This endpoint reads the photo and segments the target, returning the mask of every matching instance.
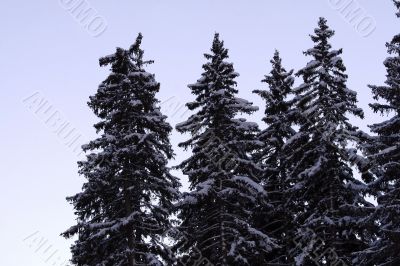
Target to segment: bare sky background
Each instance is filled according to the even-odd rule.
[[[269,61],[275,48],[279,49],[286,69],[300,69],[310,60],[301,53],[313,45],[308,35],[316,28],[318,17],[325,16],[336,34],[332,40],[333,48],[344,48],[343,56],[349,77],[348,86],[358,92],[359,105],[365,110],[366,119],[352,121],[366,131],[366,125],[379,121],[380,117],[372,113],[368,106],[372,99],[367,84],[382,84],[385,79],[385,71],[382,62],[387,57],[385,43],[398,33],[400,20],[396,19],[394,6],[390,0],[311,0],[305,1],[273,0],[211,0],[195,1],[181,0],[159,1],[52,0],[22,1],[2,0],[0,4],[1,39],[0,44],[2,64],[0,65],[1,93],[0,115],[1,119],[0,143],[1,181],[0,206],[1,220],[0,265],[17,266],[67,265],[62,261],[70,259],[69,248],[71,242],[59,237],[60,233],[74,223],[73,211],[64,198],[79,192],[83,181],[78,175],[76,161],[83,157],[73,150],[75,144],[82,144],[96,136],[92,126],[97,120],[86,104],[89,96],[94,94],[98,85],[108,75],[108,69],[99,67],[97,58],[113,53],[117,46],[128,48],[134,41],[139,31],[144,35],[143,46],[146,58],[155,60],[149,71],[156,74],[156,78],[162,85],[158,96],[162,103],[162,109],[173,126],[188,116],[183,103],[193,99],[186,85],[195,82],[202,72],[203,53],[209,51],[214,32],[219,32],[230,52],[230,58],[241,77],[237,78],[240,97],[253,101],[262,110],[249,119],[260,123],[264,108],[262,101],[250,91],[265,87],[259,82],[270,69]],[[177,143],[187,137],[174,132],[172,138],[177,156],[172,165],[186,158],[188,154],[177,148]],[[55,132],[63,122],[73,131],[70,136]],[[38,110],[39,101],[48,101],[46,108]],[[79,139],[70,147],[64,143],[73,142],[73,135]],[[344,5],[349,5],[348,9],[343,11]],[[355,12],[346,17],[346,12]]]

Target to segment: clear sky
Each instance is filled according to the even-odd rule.
[[[173,126],[189,115],[182,105],[193,98],[186,85],[195,82],[202,72],[201,66],[205,61],[202,54],[209,50],[214,33],[219,32],[230,52],[230,58],[241,77],[237,78],[240,97],[251,100],[262,109],[249,120],[260,122],[264,103],[250,91],[264,87],[260,81],[270,69],[269,61],[275,48],[279,49],[286,68],[300,69],[310,60],[301,53],[313,45],[308,36],[316,26],[318,17],[325,16],[336,34],[332,41],[334,48],[344,48],[343,58],[349,74],[348,86],[357,92],[360,103],[366,114],[365,120],[352,120],[366,131],[367,125],[383,119],[371,113],[368,104],[372,99],[367,84],[382,84],[385,78],[385,70],[381,62],[387,57],[385,43],[399,32],[399,20],[394,16],[395,10],[390,0],[310,0],[306,1],[274,0],[205,0],[201,1],[185,0],[148,0],[144,1],[130,0],[113,1],[97,0],[44,0],[30,1],[2,0],[0,4],[1,39],[0,46],[2,63],[0,67],[1,84],[0,163],[1,167],[0,220],[0,265],[11,266],[67,265],[63,261],[68,260],[71,241],[65,240],[58,235],[74,223],[73,211],[64,198],[79,192],[83,181],[78,175],[76,161],[83,157],[73,150],[75,145],[84,143],[96,135],[92,126],[97,120],[86,104],[89,96],[94,94],[98,85],[107,75],[109,69],[99,69],[98,57],[113,53],[117,46],[126,48],[134,42],[139,31],[144,35],[143,46],[146,58],[156,60],[149,70],[155,74],[162,87],[158,96],[162,103],[162,109]],[[174,132],[172,136],[177,157],[175,163],[189,155],[176,147],[177,142],[187,138]]]

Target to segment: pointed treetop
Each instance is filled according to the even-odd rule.
[[[288,73],[282,65],[282,60],[280,56],[279,50],[275,50],[273,57],[270,61],[272,68],[271,73],[270,71],[271,76],[266,75],[262,82],[265,82],[270,85],[272,90],[279,89],[281,89],[280,86],[276,87],[277,86],[274,86],[277,79],[283,78],[285,79],[291,76],[294,70],[290,70]],[[290,83],[291,83],[291,77],[290,80],[286,80]]]
[[[334,35],[334,30],[331,30],[328,25],[327,22],[327,21],[324,17],[320,17],[318,23],[319,28],[315,30],[315,34],[321,36],[322,36],[323,33],[328,39]]]
[[[288,101],[286,101],[286,97],[290,94],[292,90],[292,86],[294,82],[293,74],[293,70],[286,71],[286,70],[282,65],[282,60],[278,50],[275,50],[273,58],[270,61],[272,68],[268,75],[264,75],[264,79],[260,82],[267,83],[269,90],[254,90],[253,93],[255,93],[262,97],[266,102],[266,106],[265,113],[267,116],[262,120],[270,125],[277,123],[282,124],[283,122],[281,118],[277,119],[277,115],[280,115],[286,112],[290,109],[291,103]],[[273,127],[269,128],[273,130]]]
[[[335,32],[328,27],[326,18],[320,17],[318,23],[318,29],[317,27],[314,31],[315,35],[311,35],[312,40],[315,42],[321,41],[325,43],[327,42],[327,40],[333,36]]]
[[[224,48],[224,41],[220,40],[220,36],[219,33],[215,33],[211,50],[212,53],[216,55],[220,55],[220,57],[218,59],[222,60],[228,58],[228,49]],[[208,59],[212,58],[214,56],[207,54],[205,54],[205,57]]]
[[[140,49],[140,47],[143,37],[141,33],[139,33],[134,44],[130,46],[129,51],[132,55],[132,53],[135,54],[139,55],[141,58],[143,55],[143,50]]]
[[[282,68],[282,59],[281,59],[279,51],[276,48],[273,56],[273,57],[270,61],[271,65],[272,63],[273,69],[276,69],[281,70]]]
[[[280,117],[277,122],[276,117],[289,110],[292,103],[286,101],[286,97],[290,94],[292,90],[292,86],[294,82],[293,74],[293,70],[287,71],[282,65],[282,60],[278,51],[276,49],[273,57],[270,61],[272,68],[269,74],[265,75],[263,80],[260,81],[268,85],[268,90],[254,90],[253,93],[256,93],[266,101],[266,106],[265,113],[268,117],[263,118],[263,121],[270,125],[274,124],[275,122],[282,123]]]
[[[128,50],[118,47],[117,46],[116,51],[114,54],[103,57],[99,59],[100,66],[103,66],[111,64],[113,72],[118,73],[127,73],[134,70],[136,71],[140,71],[144,65],[153,63],[152,59],[148,61],[143,61],[144,50],[140,48],[141,43],[143,37],[141,33],[139,33],[134,44],[130,46]]]
[[[134,44],[130,47],[129,52],[129,53],[131,56],[131,59],[135,62],[138,69],[143,69],[141,68],[145,65],[154,63],[154,61],[152,60],[147,61],[143,61],[144,50],[140,48],[143,37],[144,36],[140,33],[139,33]],[[133,53],[134,56],[132,56]]]
[[[321,60],[325,57],[329,55],[329,52],[332,47],[330,43],[329,44],[329,40],[333,35],[334,37],[335,32],[329,28],[327,24],[327,20],[325,18],[321,17],[320,16],[318,24],[318,27],[314,29],[314,35],[310,35],[311,39],[315,43],[314,47],[304,52],[305,55],[309,55],[314,56],[316,60]],[[336,52],[335,50],[336,55],[341,53],[341,49]],[[330,56],[334,56],[332,53]]]
[[[323,17],[319,17],[318,26],[319,24],[320,28],[328,28],[327,23],[327,19]]]
[[[281,61],[283,60],[281,60],[279,51],[276,49],[275,48],[273,59],[272,58],[271,63],[281,65]]]
[[[219,37],[219,33],[215,33],[213,42],[212,49],[210,49],[214,52],[216,52],[224,49],[224,43]]]

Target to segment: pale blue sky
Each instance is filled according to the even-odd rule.
[[[52,104],[52,110],[62,114],[76,134],[82,135],[78,142],[83,143],[96,136],[92,125],[97,119],[86,105],[89,96],[95,93],[97,86],[107,75],[107,69],[99,69],[97,58],[114,52],[116,46],[127,47],[133,42],[138,32],[142,32],[144,36],[143,46],[146,58],[156,60],[149,69],[161,84],[159,99],[164,102],[162,106],[172,125],[182,121],[186,115],[183,108],[174,113],[176,109],[193,98],[185,85],[196,81],[202,71],[201,66],[205,61],[202,55],[209,50],[214,32],[219,32],[230,52],[231,59],[241,76],[237,79],[241,97],[251,100],[263,110],[263,102],[250,92],[263,86],[260,81],[270,69],[269,61],[275,48],[280,49],[285,67],[298,69],[304,66],[308,60],[301,52],[313,45],[307,35],[313,32],[319,16],[326,17],[330,26],[337,31],[332,43],[335,48],[344,48],[343,58],[349,74],[349,87],[357,91],[360,103],[366,114],[365,121],[354,120],[356,124],[363,128],[381,118],[372,114],[366,105],[372,100],[367,84],[382,84],[385,78],[385,70],[381,62],[387,57],[385,45],[398,31],[400,22],[394,16],[394,8],[390,0],[354,0],[352,7],[360,6],[362,15],[352,22],[335,8],[352,0],[312,0],[304,1],[274,0],[240,1],[236,0],[170,1],[153,0],[141,1],[132,0],[116,1],[95,0],[86,1],[85,5],[93,7],[99,17],[91,25],[98,23],[101,33],[85,29],[86,24],[78,22],[73,11],[65,9],[68,2],[79,2],[83,0],[46,0],[28,1],[2,0],[0,4],[1,39],[0,44],[2,63],[0,67],[2,101],[0,105],[1,121],[0,146],[2,150],[0,158],[2,168],[0,202],[1,220],[0,265],[14,266],[25,265],[37,266],[46,265],[61,265],[61,260],[69,258],[69,242],[59,237],[60,233],[74,223],[73,211],[64,198],[79,191],[83,181],[78,175],[76,162],[78,157],[53,130],[54,121],[45,115],[35,114],[33,99],[45,99]],[[374,21],[371,27],[363,31],[365,25],[357,25],[357,19],[364,19],[364,23]],[[185,137],[173,132],[173,146]],[[187,155],[176,147],[177,161],[182,160]],[[262,111],[250,118],[259,123]],[[48,241],[41,248],[39,241]]]

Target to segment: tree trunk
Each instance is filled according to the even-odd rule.
[[[130,252],[128,256],[128,265],[131,266],[135,266],[136,262],[135,253],[131,253],[135,248],[135,236],[134,229],[133,225],[129,225],[127,229],[128,230],[127,234],[128,246],[130,250]],[[125,204],[127,216],[129,216],[133,211],[132,201],[130,195],[130,193],[128,193],[128,185],[126,181],[125,182],[124,188],[125,192]]]
[[[226,249],[227,250],[225,237],[224,230],[225,232],[224,223],[224,218],[223,214],[224,214],[223,204],[220,204],[219,210],[220,214],[220,238],[222,261],[222,266],[226,266],[228,265],[226,259],[227,253]],[[222,188],[222,180],[220,180],[219,188],[221,192]]]

